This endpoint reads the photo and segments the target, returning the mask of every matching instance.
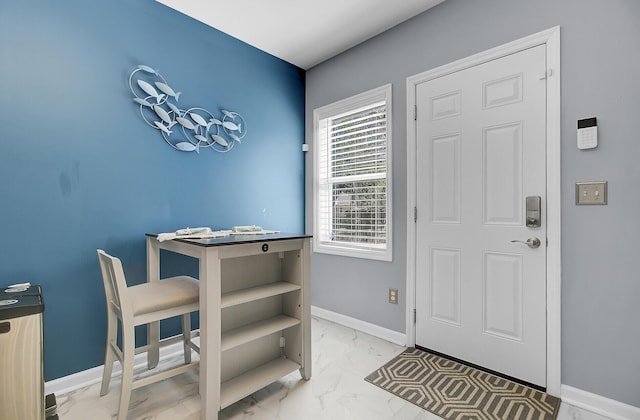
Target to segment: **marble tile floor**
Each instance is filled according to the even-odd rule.
[[[312,317],[312,378],[308,381],[303,380],[297,371],[219,412],[219,419],[294,420],[318,419],[343,420],[436,420],[438,417],[365,381],[364,377],[401,352],[404,348],[386,341],[323,319]],[[192,371],[167,380],[135,390],[132,394],[128,419],[161,420],[200,420],[197,371]],[[117,411],[119,386],[119,377],[112,377],[110,392],[104,397],[99,396],[99,383],[66,394],[56,395],[58,406],[57,412],[61,420],[108,420],[114,418]],[[562,403],[558,420],[602,420],[606,418]],[[179,363],[180,357],[173,359],[162,363]]]

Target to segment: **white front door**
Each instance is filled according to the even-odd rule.
[[[419,84],[416,88],[417,122],[417,203],[419,215],[416,228],[416,344],[424,347],[542,387],[546,386],[546,118],[545,46],[541,45]],[[527,227],[526,217],[526,197],[541,197],[541,227]],[[539,247],[521,242],[536,238],[541,242]]]

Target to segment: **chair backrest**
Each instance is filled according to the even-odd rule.
[[[127,291],[127,286],[121,260],[108,254],[99,248],[97,251],[102,274],[108,310],[113,310],[121,317],[130,315],[132,311]]]

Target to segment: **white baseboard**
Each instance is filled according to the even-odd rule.
[[[318,317],[349,327],[368,334],[379,338],[405,347],[407,339],[405,334],[385,328],[360,320],[331,311],[311,305],[311,314]]]
[[[562,402],[614,420],[636,420],[640,419],[640,408],[585,391],[566,385],[561,385],[561,398]]]
[[[87,370],[49,381],[45,383],[45,395],[52,393],[60,395],[80,389],[97,383],[101,381],[104,368],[104,364]],[[183,355],[183,344],[180,342],[160,347],[160,362],[167,359],[177,356]],[[134,370],[145,367],[147,363],[146,353],[135,355],[134,362]],[[116,360],[113,367],[112,378],[120,374],[121,370],[120,363]]]

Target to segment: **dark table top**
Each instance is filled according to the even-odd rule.
[[[181,239],[176,238],[171,240],[207,247],[231,245],[282,240],[311,238],[313,235],[286,233],[280,232],[282,233],[266,234],[249,234],[235,235],[231,234],[228,236],[221,238],[193,239],[189,239],[185,238]],[[157,237],[159,233],[146,233],[146,237]]]

